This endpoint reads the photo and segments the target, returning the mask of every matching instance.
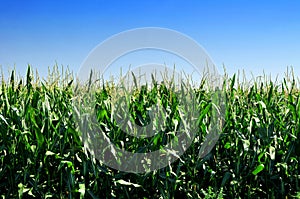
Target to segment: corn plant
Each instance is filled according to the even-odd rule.
[[[2,78],[0,93],[0,194],[2,198],[198,198],[275,198],[298,197],[300,192],[299,180],[300,140],[299,142],[300,116],[299,83],[291,70],[281,82],[273,81],[266,76],[254,78],[250,81],[236,74],[231,77],[225,76],[222,89],[226,102],[225,121],[220,133],[221,135],[215,147],[204,157],[199,158],[199,152],[206,136],[212,114],[213,102],[211,98],[212,92],[204,77],[199,85],[191,90],[196,97],[199,110],[197,132],[192,144],[178,160],[161,169],[140,174],[124,172],[108,167],[86,150],[82,141],[82,133],[77,122],[73,104],[76,100],[87,104],[91,103],[87,97],[78,98],[74,93],[88,90],[95,94],[95,106],[91,107],[95,112],[97,121],[106,132],[108,137],[119,147],[133,152],[158,150],[177,135],[171,133],[176,127],[176,122],[181,122],[180,106],[176,93],[172,91],[170,82],[158,83],[154,81],[152,86],[146,85],[138,88],[125,98],[128,105],[130,122],[145,126],[153,119],[149,114],[149,107],[158,102],[169,111],[166,121],[166,129],[152,137],[142,139],[124,134],[112,118],[113,111],[111,106],[113,91],[117,89],[113,83],[107,82],[94,88],[90,83],[78,84],[70,71],[55,67],[49,71],[49,77],[45,80],[40,80],[29,68],[25,77],[17,78],[13,69],[10,78]]]

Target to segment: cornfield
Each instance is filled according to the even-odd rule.
[[[146,198],[287,198],[300,197],[300,139],[300,108],[299,85],[292,72],[288,72],[281,82],[273,81],[264,76],[251,81],[241,80],[239,75],[225,76],[223,86],[226,100],[225,121],[216,146],[203,158],[199,158],[199,150],[204,140],[210,120],[212,103],[204,78],[193,90],[203,113],[199,119],[199,129],[192,144],[179,159],[164,168],[142,174],[123,172],[106,166],[85,151],[73,110],[74,90],[83,89],[75,83],[73,75],[67,71],[60,72],[56,67],[50,72],[47,80],[41,80],[28,68],[26,77],[18,79],[12,70],[10,78],[2,79],[0,95],[0,198]],[[109,102],[113,85],[107,85],[95,90],[97,103],[95,108],[98,120],[110,132],[108,136],[119,146],[135,152],[146,146],[152,145],[147,150],[156,150],[176,135],[159,133],[152,138],[142,140],[125,136],[111,119]],[[180,122],[180,115],[177,110],[178,102],[175,95],[167,89],[169,85],[161,84],[151,88],[144,87],[136,91],[131,103],[132,118],[138,123],[146,123],[150,121],[144,109],[151,103],[158,100],[157,95],[162,97],[161,103],[171,107],[171,119],[167,121],[167,129],[172,130],[174,126],[174,118]]]

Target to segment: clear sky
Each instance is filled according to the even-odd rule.
[[[262,1],[256,0],[249,1],[237,0],[186,1],[182,0],[120,1],[108,0],[80,1],[76,0],[50,1],[44,1],[30,0],[26,1],[8,0],[0,0],[0,64],[5,72],[15,66],[19,74],[23,75],[28,63],[38,69],[41,74],[45,75],[49,66],[56,64],[67,66],[76,73],[85,58],[94,47],[104,40],[113,35],[129,29],[145,27],[160,27],[172,29],[183,33],[194,39],[205,48],[215,63],[220,72],[223,72],[223,63],[230,74],[243,70],[259,75],[263,73],[275,75],[282,74],[286,71],[287,66],[293,66],[296,74],[300,76],[300,1],[295,0],[291,1],[285,0]]]

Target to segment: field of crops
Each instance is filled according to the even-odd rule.
[[[26,77],[17,79],[13,70],[11,76],[2,79],[0,93],[0,198],[190,198],[287,198],[300,197],[300,139],[300,111],[299,82],[290,71],[281,82],[271,82],[267,77],[257,78],[250,81],[240,80],[238,74],[231,77],[225,76],[223,89],[226,99],[225,122],[219,139],[212,151],[203,158],[199,158],[199,151],[207,132],[211,114],[209,110],[212,104],[205,80],[194,90],[199,106],[204,113],[199,120],[199,128],[193,143],[183,155],[176,161],[164,168],[142,174],[124,172],[109,168],[84,150],[73,109],[74,90],[79,89],[69,72],[61,72],[56,68],[51,71],[47,80],[41,80],[28,69]],[[98,121],[109,131],[108,135],[117,145],[136,152],[147,145],[149,150],[157,150],[177,135],[161,133],[152,138],[141,140],[124,135],[110,119],[110,93],[113,86],[108,84],[96,91],[97,101],[96,111]],[[150,100],[156,101],[158,96],[162,97],[161,103],[171,107],[170,116],[180,121],[180,114],[178,114],[176,96],[167,89],[168,85],[160,84],[150,89],[144,88],[137,91],[131,102],[131,113],[136,122],[147,122],[148,118],[145,109]],[[175,127],[171,119],[165,131],[170,131]]]

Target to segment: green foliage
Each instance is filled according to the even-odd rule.
[[[142,174],[125,173],[107,167],[85,152],[74,116],[72,101],[74,96],[74,89],[85,89],[74,84],[72,75],[68,72],[61,76],[56,67],[47,81],[43,82],[33,77],[29,66],[25,80],[18,80],[13,72],[8,82],[2,80],[0,91],[0,194],[2,198],[139,198],[279,198],[299,196],[300,190],[299,184],[300,174],[299,162],[300,158],[299,123],[300,105],[299,88],[292,74],[279,83],[258,79],[252,83],[239,81],[237,75],[225,79],[223,89],[226,95],[226,107],[225,122],[221,136],[213,150],[201,160],[197,155],[206,135],[212,105],[210,92],[205,86],[205,79],[194,91],[202,112],[199,118],[199,130],[193,143],[180,159],[163,169]],[[126,135],[119,130],[111,119],[110,94],[113,89],[110,84],[95,91],[97,103],[96,108],[98,121],[102,123],[104,129],[110,128],[110,138],[119,146],[135,152],[146,146],[150,146],[147,150],[155,150],[177,136],[170,134],[160,133],[151,138],[141,139]],[[135,92],[129,102],[132,119],[141,125],[146,125],[151,120],[146,109],[160,100],[164,108],[170,107],[170,116],[167,122],[167,130],[172,131],[175,127],[174,120],[181,121],[176,94],[171,92],[166,84],[156,84],[151,88],[145,87]],[[88,89],[92,89],[89,83]]]

